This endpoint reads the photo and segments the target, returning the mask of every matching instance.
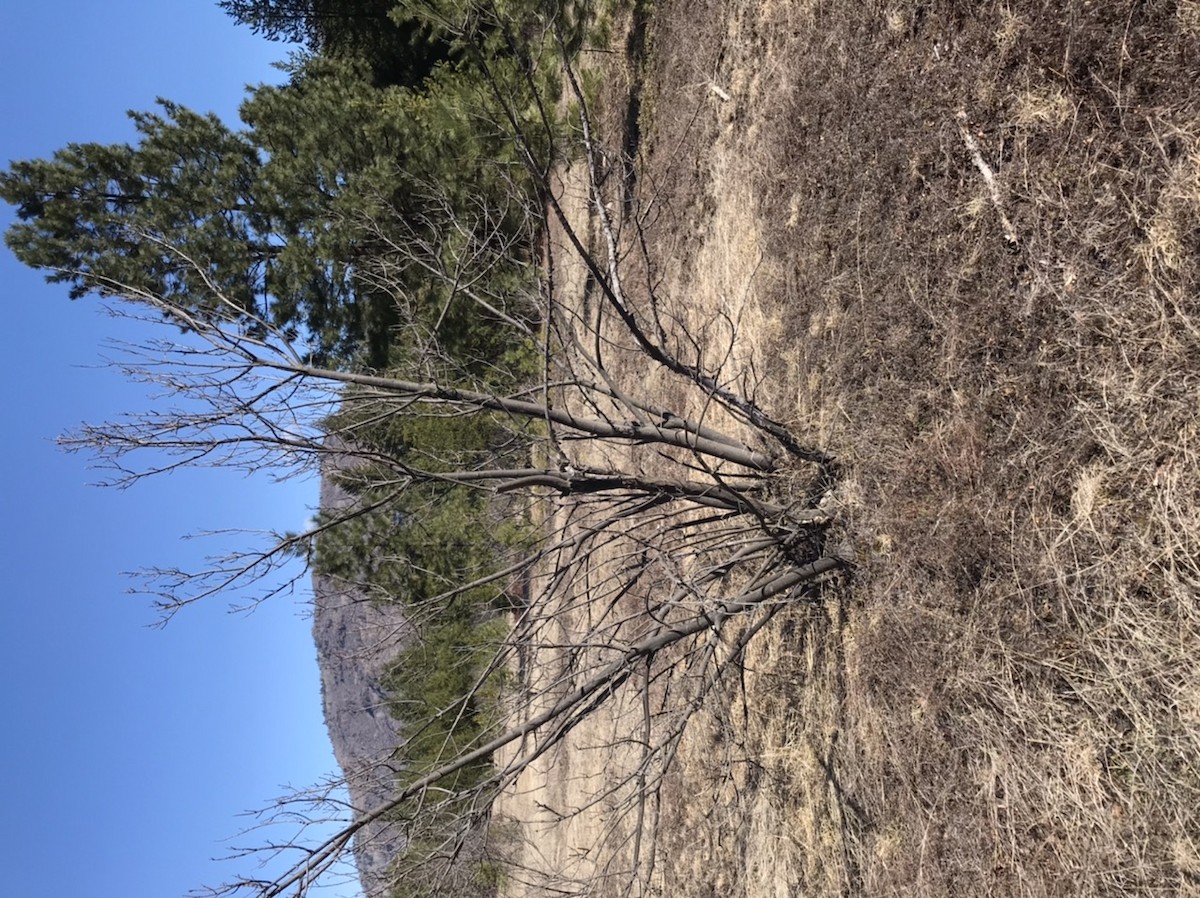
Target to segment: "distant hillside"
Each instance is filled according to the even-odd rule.
[[[372,603],[356,585],[313,572],[314,606],[313,632],[321,674],[324,714],[335,756],[345,776],[356,815],[371,812],[391,797],[394,787],[394,768],[390,759],[401,740],[400,725],[387,708],[381,680],[388,665],[401,649],[408,627],[398,605]],[[355,857],[366,898],[386,896],[386,869],[403,849],[403,834],[396,825],[377,823],[365,828],[355,840]],[[336,473],[352,462],[348,456],[333,456],[322,471],[319,506],[324,513],[346,507],[355,500],[336,483]]]

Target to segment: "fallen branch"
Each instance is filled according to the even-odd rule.
[[[956,116],[959,131],[976,167],[979,171],[988,189],[990,197],[1000,218],[1004,233],[1005,240],[1010,250],[1017,250],[1020,243],[1014,226],[1004,211],[1001,194],[992,169],[983,158],[977,142],[967,126],[967,113],[960,110]]]

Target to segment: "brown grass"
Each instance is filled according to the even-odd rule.
[[[1200,95],[1197,3],[837,3],[662,0],[651,22],[639,179],[643,206],[656,197],[650,232],[655,271],[698,324],[723,308],[742,324],[733,358],[759,379],[758,393],[805,438],[837,454],[844,464],[841,527],[860,559],[851,584],[814,607],[787,610],[755,645],[743,676],[697,727],[681,752],[655,892],[665,895],[1200,895]],[[958,129],[960,112],[998,184],[998,209]],[[1013,223],[1019,245],[1006,242],[1001,214]]]
[[[858,829],[845,840],[843,891],[873,894],[1176,894],[1197,888],[1195,853],[1200,824],[1200,737],[1194,712],[1200,611],[1195,432],[1198,407],[1197,255],[1200,224],[1194,48],[1183,7],[1070,4],[1060,10],[1012,3],[979,13],[945,3],[872,12],[834,7],[781,41],[774,58],[804,62],[756,98],[757,116],[780,124],[765,136],[758,181],[759,214],[770,231],[771,295],[789,329],[777,345],[793,358],[798,415],[821,423],[827,446],[846,459],[855,502],[845,521],[862,555],[842,640],[846,691],[838,759]],[[1021,243],[1015,253],[1003,239],[1002,220],[953,123],[961,111],[993,170]]]

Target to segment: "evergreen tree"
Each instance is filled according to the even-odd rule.
[[[301,44],[310,52],[332,58],[356,58],[368,64],[375,85],[419,86],[440,63],[457,61],[461,56],[461,49],[431,24],[409,13],[395,0],[223,0],[219,5],[237,21],[269,39]]]
[[[481,307],[446,284],[488,282],[490,292],[516,304],[526,267],[511,243],[524,225],[524,181],[511,149],[479,105],[487,96],[447,71],[423,91],[374,88],[362,63],[314,58],[294,65],[288,84],[254,88],[242,108],[243,130],[164,100],[157,112],[131,113],[139,137],[136,145],[71,144],[47,160],[18,161],[0,176],[0,196],[17,207],[18,220],[5,237],[18,259],[69,285],[73,299],[123,283],[201,315],[241,316],[250,331],[266,325],[290,330],[310,343],[312,359],[322,363],[386,365],[400,320],[438,340],[443,355],[497,359],[504,350]],[[501,209],[487,221],[486,238],[475,245],[470,217],[477,209]]]

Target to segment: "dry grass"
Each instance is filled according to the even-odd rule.
[[[1198,114],[1184,8],[1009,5],[982,13],[946,4],[884,15],[829,9],[819,28],[793,35],[785,50],[809,72],[760,97],[760,114],[781,122],[762,167],[760,215],[776,225],[770,252],[778,302],[792,327],[783,343],[794,359],[798,412],[823,422],[830,448],[844,456],[857,504],[846,517],[862,556],[844,638],[846,693],[839,768],[861,814],[843,857],[851,894],[1178,894],[1196,889],[1195,848],[1200,827],[1200,739],[1194,711],[1200,608],[1195,432],[1198,408],[1200,192],[1196,163]],[[953,122],[960,111],[996,175],[1004,208],[997,209]],[[1001,212],[1015,224],[1021,246],[1006,246]]]
[[[788,609],[755,643],[743,675],[692,729],[671,786],[655,893],[666,895],[1200,895],[1200,107],[1197,3],[914,4],[704,2],[659,2],[652,23],[639,187],[649,219],[654,270],[698,326],[723,309],[742,325],[732,357],[776,412],[844,462],[842,529],[859,552],[854,581],[816,607]],[[997,206],[958,129],[960,112],[998,184]],[[1020,244],[1005,241],[1003,219],[1011,220]]]

